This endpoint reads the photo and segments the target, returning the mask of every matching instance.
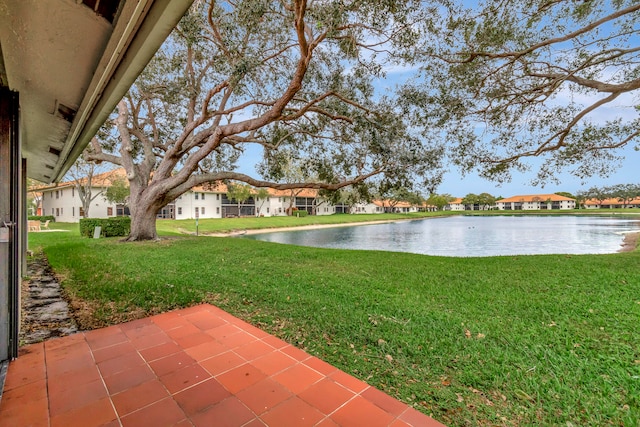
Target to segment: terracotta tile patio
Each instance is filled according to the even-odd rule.
[[[98,330],[73,335],[23,347],[19,358],[10,363],[0,406],[0,426],[125,426],[285,426],[424,426],[435,427],[441,424],[363,382],[211,305],[201,305]]]

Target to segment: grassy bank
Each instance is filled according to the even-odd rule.
[[[245,319],[364,380],[449,425],[639,425],[640,416],[640,251],[610,255],[554,256],[525,256],[459,259],[396,253],[335,250],[288,246],[234,238],[182,237],[151,243],[122,244],[115,239],[81,239],[75,232],[30,234],[30,248],[43,247],[55,271],[63,277],[65,290],[74,297],[86,324],[93,327],[207,301]]]
[[[452,212],[423,212],[419,213],[393,214],[365,214],[351,215],[347,214],[337,215],[296,217],[292,216],[257,217],[211,219],[199,219],[198,224],[198,233],[203,234],[233,232],[233,231],[277,228],[316,225],[341,224],[359,223],[375,221],[388,221],[424,218],[456,214]],[[161,235],[196,234],[196,223],[194,219],[187,220],[157,220],[157,231]]]

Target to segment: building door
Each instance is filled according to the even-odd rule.
[[[20,264],[21,241],[19,231],[24,229],[20,216],[21,190],[21,164],[19,142],[19,109],[18,94],[4,87],[0,87],[0,362],[17,357],[18,343]]]

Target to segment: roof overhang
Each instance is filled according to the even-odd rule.
[[[194,0],[5,0],[0,7],[0,83],[19,93],[21,114],[21,140],[23,157],[27,158],[28,176],[43,182],[53,182],[61,179],[80,154],[186,11]]]

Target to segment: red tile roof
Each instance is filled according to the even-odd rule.
[[[92,177],[92,186],[109,186],[115,179],[122,178],[126,179],[126,171],[122,168],[119,168],[102,173],[97,174]],[[36,187],[29,190],[32,191],[36,189],[40,191],[52,190],[62,188],[70,187],[75,185],[75,181],[67,181],[59,183],[52,185],[47,185],[40,187]],[[85,182],[86,178],[80,180],[82,184]]]
[[[575,199],[570,198],[562,196],[555,194],[536,194],[532,195],[519,195],[499,200],[495,203],[525,202],[545,202],[550,201],[554,202],[559,201],[575,201]]]
[[[626,203],[623,201],[618,200],[620,199],[614,198],[608,198],[603,200],[589,199],[584,202],[585,205],[623,205]],[[640,204],[640,198],[637,198],[627,202],[626,204]]]

